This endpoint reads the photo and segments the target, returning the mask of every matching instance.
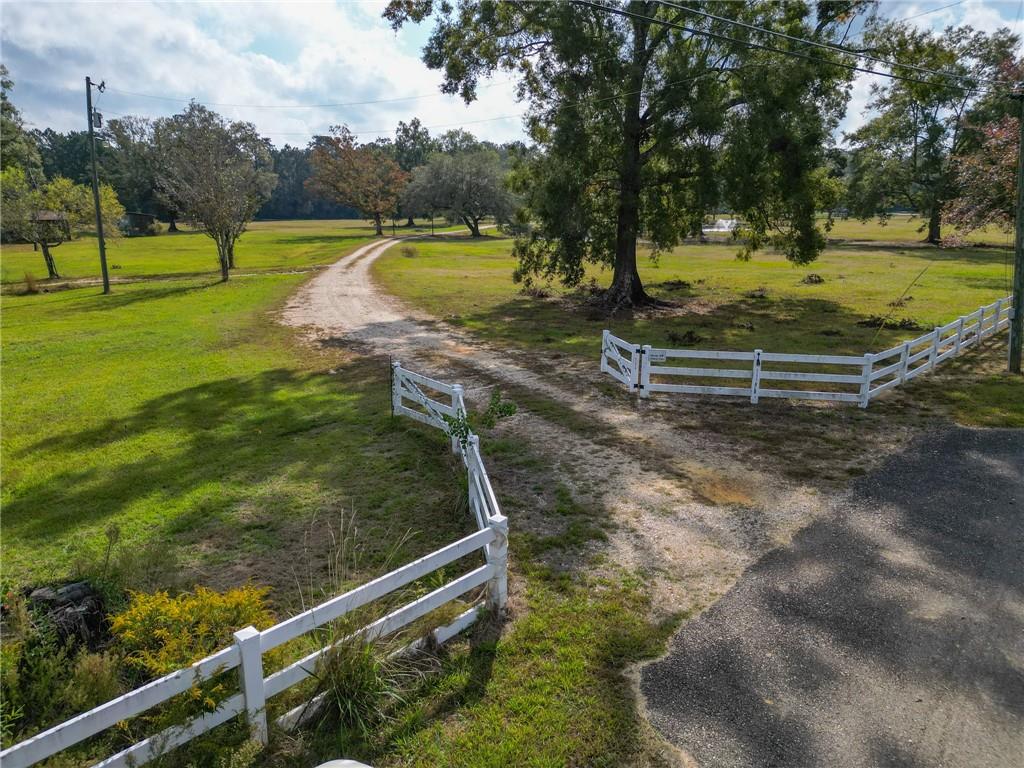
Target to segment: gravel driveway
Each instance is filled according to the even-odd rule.
[[[666,656],[642,669],[641,685],[650,718],[659,731],[702,766],[867,766],[1006,768],[1024,766],[1024,431],[954,429],[933,433],[862,480],[824,516],[796,536],[792,544],[758,560],[724,598],[680,631]]]

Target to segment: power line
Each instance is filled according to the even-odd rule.
[[[964,0],[958,0],[952,3],[925,11],[902,19],[903,21],[907,21],[944,10],[963,4]]]
[[[950,72],[937,70],[910,64],[905,64],[873,56],[835,44],[811,40],[744,22],[715,15],[698,9],[685,7],[666,0],[655,0],[659,5],[676,9],[681,11],[746,29],[774,36],[806,45],[849,55],[891,68],[900,68],[926,74],[948,77],[975,82],[999,85],[1016,85],[1005,81],[982,79]]]
[[[210,102],[201,102],[209,106],[260,109],[305,109],[338,108],[397,102],[452,95],[433,92],[426,94],[352,102],[312,104],[253,104]],[[111,87],[107,90],[122,94],[183,104],[189,103],[190,99],[149,94],[119,89]],[[479,90],[493,88],[513,82],[512,80],[506,80],[481,86]]]
[[[722,34],[694,28],[674,22],[584,0],[570,0],[573,4],[591,8],[600,11],[617,15],[645,20],[653,23],[678,29],[690,33],[769,52],[803,59],[862,73],[876,75],[896,80],[934,86],[934,83],[917,78],[885,72],[838,61],[831,61],[797,51],[788,51],[752,41],[739,40]],[[992,89],[949,84],[950,87],[966,92],[988,92]]]

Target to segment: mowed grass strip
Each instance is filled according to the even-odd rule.
[[[561,354],[597,362],[603,327],[632,342],[675,348],[858,355],[887,348],[1009,294],[1012,252],[1001,248],[874,248],[867,246],[831,247],[814,263],[797,268],[776,252],[758,252],[748,263],[736,259],[736,246],[720,243],[686,245],[652,260],[642,257],[639,271],[651,295],[674,303],[674,309],[608,315],[586,304],[585,292],[570,293],[556,283],[540,283],[541,296],[529,295],[512,280],[511,239],[494,236],[473,240],[419,242],[413,259],[391,250],[373,266],[374,276],[386,291],[487,341],[508,347],[534,349],[542,360]],[[965,424],[1024,425],[1024,388],[1020,379],[999,371],[999,352],[985,355],[985,375],[921,389],[948,405]],[[599,287],[609,284],[610,271],[591,266],[586,277]],[[882,318],[909,326],[878,328]]]
[[[301,269],[333,263],[340,255],[375,239],[373,227],[360,220],[254,221],[236,244],[237,271]],[[193,275],[218,272],[216,246],[211,238],[182,226],[182,231],[154,236],[107,239],[107,258],[111,277],[115,279],[177,275]],[[59,246],[52,251],[61,277],[67,279],[100,278],[100,270],[97,241],[94,236],[86,236]],[[4,244],[0,280],[3,284],[22,283],[28,272],[40,280],[47,274],[41,253],[24,244]],[[399,235],[430,231],[428,223],[419,222],[415,228],[397,227],[394,232]],[[438,226],[434,231],[446,231],[446,227]],[[392,228],[386,227],[385,234],[390,236]]]
[[[301,281],[299,276],[277,275],[234,280],[226,284],[200,280],[125,285],[106,298],[94,288],[3,299],[3,546],[5,579],[21,584],[65,578],[76,547],[101,546],[107,526],[117,524],[126,543],[158,542],[175,551],[192,572],[192,581],[220,586],[250,581],[273,586],[283,596],[295,589],[297,575],[324,563],[303,563],[306,538],[318,544],[324,558],[329,547],[323,536],[305,534],[315,520],[337,526],[342,514],[356,514],[363,564],[370,569],[391,554],[403,561],[432,550],[468,531],[468,519],[457,507],[460,494],[440,437],[390,419],[387,369],[384,362],[304,351],[292,332],[276,324],[273,314]],[[410,530],[416,534],[395,553],[390,550]]]

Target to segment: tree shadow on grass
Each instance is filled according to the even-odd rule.
[[[1011,764],[1024,746],[1024,672],[1012,662],[1024,629],[1019,607],[1024,599],[1024,575],[1018,558],[1024,523],[1021,505],[1008,502],[1024,495],[1024,432],[953,430],[931,435],[857,484],[849,501],[799,534],[791,545],[760,560],[725,598],[678,634],[667,657],[645,668],[641,681],[657,727],[704,765],[755,766],[1001,766]]]
[[[72,312],[79,313],[118,309],[145,302],[185,295],[194,292],[213,288],[224,284],[219,279],[207,282],[200,282],[196,276],[181,276],[183,284],[175,281],[171,284],[152,283],[130,289],[113,290],[109,295],[98,294],[86,300],[80,300],[68,309]]]
[[[270,370],[253,377],[231,377],[175,391],[140,404],[129,416],[105,420],[99,427],[47,437],[24,449],[22,456],[35,455],[34,465],[45,466],[47,456],[82,455],[82,465],[41,474],[15,487],[4,507],[4,534],[31,546],[71,545],[83,538],[97,538],[100,527],[113,521],[124,527],[126,539],[156,540],[218,570],[237,563],[262,563],[268,584],[293,588],[291,572],[307,526],[316,515],[354,513],[361,529],[390,530],[390,535],[371,536],[359,546],[368,566],[382,559],[408,530],[418,533],[395,554],[402,562],[457,538],[468,530],[470,520],[457,509],[458,488],[442,435],[390,417],[386,366],[366,360],[339,366],[335,377],[285,369]]]

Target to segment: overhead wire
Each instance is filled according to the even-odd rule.
[[[249,104],[205,101],[201,102],[208,106],[221,107],[261,109],[320,109],[359,106],[441,97],[451,95],[435,92],[431,93],[352,102],[325,103],[315,104]],[[116,88],[108,86],[107,90],[126,95],[185,104],[191,102],[191,98],[172,97],[138,92]],[[480,89],[488,89],[515,82],[511,80],[505,80],[480,86]]]
[[[802,52],[783,49],[752,41],[734,38],[723,34],[700,29],[675,22],[585,0],[571,0],[572,4],[616,15],[644,20],[657,24],[674,28],[696,35],[707,37],[772,53],[799,58],[866,74],[877,75],[891,79],[927,85],[934,85],[934,83],[918,78],[868,68],[840,61],[828,60]],[[967,93],[974,92],[987,93],[999,90],[991,88],[971,87],[949,83],[949,86]]]
[[[723,17],[698,9],[680,5],[670,0],[654,0],[661,6],[676,9],[689,14],[713,20],[809,46],[845,54],[888,67],[904,69],[921,73],[974,81],[997,85],[1014,85],[1005,81],[976,78],[966,75],[888,60],[836,44],[808,39],[734,19]]]

